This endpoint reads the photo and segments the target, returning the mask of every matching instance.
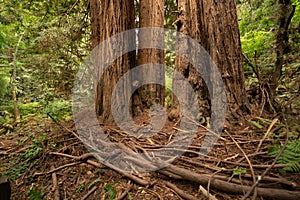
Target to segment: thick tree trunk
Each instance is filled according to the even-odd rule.
[[[191,37],[202,45],[207,51],[218,68],[222,76],[226,89],[227,101],[230,113],[237,117],[241,116],[243,111],[248,111],[246,95],[244,83],[244,72],[242,64],[242,55],[236,8],[235,0],[217,2],[212,0],[178,0],[178,10],[179,14],[176,23],[178,31]],[[209,96],[208,91],[202,78],[198,77],[199,76],[187,61],[181,58],[176,58],[175,70],[177,70],[187,78],[199,96],[198,101],[200,105],[200,115],[206,117],[210,114]],[[186,46],[187,52],[190,51],[187,44],[180,43],[179,46]],[[213,77],[209,69],[205,69],[204,74],[206,73]],[[174,85],[178,85],[178,81],[175,76]],[[182,89],[184,92],[184,84]]]
[[[164,28],[164,0],[141,0],[139,3],[139,22],[140,28],[149,27],[159,27]],[[155,103],[159,104],[164,105],[165,87],[158,84],[147,85],[140,88],[138,92],[142,100],[143,105],[148,107]],[[163,50],[155,49],[139,49],[138,54],[138,65],[149,64],[153,63],[154,64],[164,64],[164,54]],[[143,72],[139,77],[140,78],[145,79],[150,76],[157,80],[156,82],[165,82],[165,77],[164,70],[154,70],[156,71],[151,71],[147,73]],[[139,35],[139,45],[141,45],[145,42],[151,40],[154,42],[164,43],[164,37],[153,35],[155,39],[148,38],[144,36],[144,34],[140,32]]]
[[[101,42],[118,33],[131,29],[135,27],[134,14],[134,0],[113,0],[109,1],[103,0],[90,0],[90,8],[92,23],[92,43],[94,48]],[[97,85],[96,98],[96,105],[95,106],[97,114],[101,117],[103,121],[112,122],[113,120],[111,109],[111,97],[117,82],[130,68],[135,66],[135,52],[132,52],[119,57],[105,70],[102,78],[99,73],[100,80]],[[129,39],[122,44],[117,44],[107,48],[107,52],[119,50],[122,52],[122,48],[128,48],[128,44],[135,44],[135,38],[127,38]],[[113,107],[118,110],[123,106],[121,102],[125,102],[130,100],[130,94],[124,92],[122,96],[117,96],[116,103]],[[124,87],[124,91],[131,91],[126,87],[132,87],[129,79],[127,83]],[[103,56],[100,51],[93,62],[97,62],[97,56]],[[100,66],[100,71],[102,70],[104,66]],[[101,59],[105,61],[105,58]]]
[[[183,77],[190,83],[194,90],[197,96],[200,111],[198,116],[202,120],[210,116],[209,94],[205,82],[197,71],[185,58],[177,56],[175,60],[175,70],[179,72],[183,76],[178,76],[174,73],[172,86],[174,90],[182,91],[181,95],[185,100],[187,102],[191,103],[190,95],[185,92],[187,87],[186,82],[179,77]],[[206,38],[206,32],[202,31],[203,29],[203,23],[199,20],[203,20],[203,14],[200,5],[200,0],[178,0],[178,8],[179,12],[177,22],[176,20],[177,31],[183,34],[187,35],[198,42],[200,42],[202,38]],[[185,49],[184,52],[187,54],[193,51],[189,46],[188,41],[183,40],[181,41],[177,41],[178,48]],[[173,97],[173,105],[178,111],[178,104],[177,99]]]
[[[226,89],[227,102],[230,114],[236,117],[241,116],[243,111],[248,111],[246,94],[244,82],[244,69],[242,63],[242,54],[239,31],[236,4],[236,0],[218,1],[218,2],[211,0],[201,0],[201,5],[203,6],[204,14],[204,23],[205,31],[207,31],[208,36],[202,42],[221,73]]]

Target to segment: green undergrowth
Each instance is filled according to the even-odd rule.
[[[281,173],[288,172],[300,172],[300,140],[298,139],[294,140],[292,140],[288,142],[286,147],[284,151],[277,161],[277,163],[283,164],[287,164],[290,166],[285,167],[279,171],[283,172]],[[283,144],[276,144],[270,147],[268,152],[270,156],[275,157],[277,156],[283,146]]]
[[[38,165],[42,161],[41,156],[42,158],[43,149],[52,141],[49,141],[49,131],[47,127],[52,121],[47,114],[51,115],[56,121],[63,121],[71,119],[72,114],[71,111],[71,105],[70,101],[56,99],[51,102],[45,102],[42,100],[24,103],[19,103],[18,107],[22,117],[20,122],[18,124],[14,124],[13,109],[13,104],[8,104],[1,107],[2,114],[0,117],[0,140],[5,141],[3,142],[12,140],[13,144],[11,144],[15,150],[10,152],[11,156],[0,158],[0,169],[2,169],[0,173],[4,174],[14,181],[25,174],[31,169]],[[34,188],[31,193],[34,197]]]
[[[5,170],[1,172],[3,174],[9,177],[10,179],[15,180],[24,175],[24,173],[28,173],[28,171],[38,165],[41,160],[41,155],[45,146],[48,142],[47,131],[44,129],[46,125],[41,119],[37,121],[28,121],[23,123],[22,126],[15,128],[13,132],[8,134],[8,137],[12,138],[16,138],[13,145],[16,151],[10,153],[12,157],[3,158],[1,159],[0,168]],[[0,138],[4,137],[0,135]]]
[[[283,147],[283,141],[286,136],[286,125],[278,120],[273,120],[260,117],[256,117],[250,121],[254,127],[260,130],[264,130],[264,137],[273,139],[274,144],[270,145],[268,149],[268,153],[270,156],[275,158]],[[299,139],[300,132],[299,125],[295,124],[289,126],[288,138],[289,140],[285,149],[277,161],[278,164],[287,164],[288,166],[279,170],[283,173],[288,172],[300,172],[300,137]],[[272,125],[278,131],[272,132],[273,128],[269,132],[265,131]]]
[[[59,121],[70,120],[72,117],[71,106],[71,102],[67,100],[58,99],[54,99],[53,101],[48,102],[41,100],[36,100],[32,102],[20,103],[18,104],[18,108],[21,115],[23,121],[25,121],[32,117],[32,116],[39,117],[43,118],[47,116],[47,114],[51,115],[55,120]],[[3,123],[9,123],[12,121],[13,117],[14,109],[13,104],[14,103],[10,102],[5,105],[0,107],[0,112],[5,113],[5,114],[0,116],[0,124]]]

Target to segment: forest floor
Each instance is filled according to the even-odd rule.
[[[247,123],[225,124],[225,129],[217,143],[209,154],[203,157],[199,157],[200,143],[206,132],[203,128],[199,129],[192,144],[181,156],[176,158],[168,167],[152,172],[133,174],[123,172],[101,163],[89,153],[76,133],[76,129],[73,121],[55,122],[50,117],[38,118],[33,116],[17,126],[13,132],[0,135],[0,172],[10,175],[12,190],[12,199],[20,200],[31,199],[112,199],[136,199],[140,200],[147,199],[173,199],[242,199],[250,188],[261,175],[265,175],[256,187],[257,199],[300,199],[300,173],[285,172],[286,164],[274,163],[274,157],[270,156],[268,152],[271,146],[278,142],[284,146],[286,140],[285,127],[276,123],[264,123],[258,120],[255,127],[248,119]],[[122,142],[128,147],[137,152],[146,150],[151,145],[162,145],[169,140],[177,126],[176,122],[168,122],[161,132],[149,140],[130,137],[115,127],[103,127],[113,142]],[[265,133],[272,133],[265,137]],[[255,194],[251,193],[250,198]]]

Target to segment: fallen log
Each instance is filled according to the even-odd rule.
[[[197,183],[198,183],[203,186],[206,186],[210,179],[210,187],[214,188],[221,191],[233,194],[243,194],[250,190],[251,188],[250,186],[246,186],[238,184],[232,183],[214,178],[207,174],[198,174],[192,171],[171,165],[164,169],[162,169],[182,177],[183,179]],[[296,200],[300,199],[300,192],[298,191],[291,191],[282,189],[264,188],[259,188],[258,186],[257,190],[257,194],[262,197],[275,200],[284,200],[282,199]]]

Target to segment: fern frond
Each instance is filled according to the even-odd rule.
[[[284,171],[299,172],[300,170],[300,140],[294,140],[289,142],[288,143],[286,147],[286,148],[282,154],[279,158],[277,162],[278,163],[283,164],[287,164],[290,166],[283,168]],[[269,155],[273,157],[276,157],[283,146],[284,145],[279,145],[277,144],[269,148]]]

